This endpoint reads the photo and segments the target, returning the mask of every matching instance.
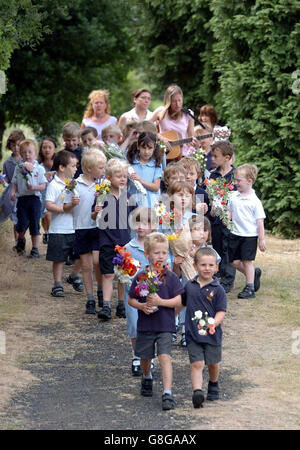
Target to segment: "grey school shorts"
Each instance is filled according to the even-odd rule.
[[[220,362],[222,358],[222,346],[217,346],[211,345],[207,343],[197,343],[193,341],[187,342],[187,347],[189,355],[190,363],[198,361],[203,361],[204,359],[206,365],[216,364]]]
[[[155,344],[157,344],[157,355],[164,354],[171,355],[172,339],[172,333],[166,332],[157,333],[153,332],[141,332],[137,331],[137,337],[135,347],[135,355],[143,359],[153,359],[155,356]]]

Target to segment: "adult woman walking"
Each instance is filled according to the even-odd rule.
[[[189,115],[182,111],[183,103],[183,94],[181,88],[176,85],[171,85],[166,90],[164,98],[164,106],[161,106],[156,109],[150,119],[157,124],[159,131],[159,138],[163,140],[167,145],[169,152],[167,155],[167,160],[175,159],[179,159],[180,157],[185,155],[185,150],[184,146],[179,150],[171,153],[172,147],[171,141],[176,139],[170,138],[172,133],[165,133],[171,131],[176,133],[178,140],[189,138],[191,138],[192,145],[197,145],[197,141],[194,137],[194,120]]]
[[[122,131],[123,130],[127,122],[138,121],[149,120],[153,113],[148,109],[150,105],[151,99],[151,92],[147,89],[141,88],[136,90],[132,94],[132,99],[134,106],[134,108],[126,112],[121,115],[118,124]]]
[[[81,128],[89,127],[93,127],[97,130],[99,139],[102,140],[102,129],[111,124],[115,124],[117,122],[117,118],[110,115],[110,111],[109,92],[106,90],[93,90],[89,95],[89,101],[82,121]]]

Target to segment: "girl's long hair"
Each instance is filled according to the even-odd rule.
[[[89,94],[88,99],[89,97],[89,102],[86,109],[84,114],[84,118],[89,118],[94,116],[93,103],[95,99],[99,97],[104,99],[106,106],[105,113],[108,114],[110,113],[110,109],[109,92],[108,90],[94,90]]]
[[[145,146],[147,144],[151,142],[154,143],[154,150],[152,158],[155,160],[155,166],[158,167],[160,166],[162,158],[162,152],[160,146],[157,142],[156,136],[154,133],[148,132],[144,132],[139,135],[139,136],[136,142],[133,143],[129,148],[127,154],[127,159],[131,165],[132,164],[133,164],[135,158],[138,158],[139,152],[138,148],[141,146]]]
[[[56,141],[53,138],[47,137],[41,141],[39,148],[38,158],[38,162],[40,163],[44,162],[45,159],[43,154],[42,153],[42,148],[44,141],[48,141],[52,142],[55,148],[56,151],[57,149],[57,145]],[[52,157],[52,160],[54,160],[55,154],[55,152]]]
[[[164,99],[164,108],[159,115],[159,120],[162,120],[165,116],[167,112],[168,112],[171,119],[176,120],[183,115],[182,111],[179,112],[174,114],[171,113],[171,105],[172,97],[175,95],[179,94],[183,97],[183,93],[180,87],[176,85],[171,85],[166,89]]]

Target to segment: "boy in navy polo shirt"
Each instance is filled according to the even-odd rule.
[[[217,272],[217,257],[214,249],[208,248],[200,248],[196,253],[194,259],[195,268],[199,274],[192,280],[187,282],[182,299],[182,303],[186,308],[186,313],[185,326],[187,346],[191,365],[191,378],[193,393],[192,401],[195,409],[201,407],[204,400],[204,394],[202,390],[202,374],[205,363],[208,367],[209,375],[209,380],[207,396],[207,400],[217,400],[219,397],[218,382],[219,372],[219,364],[221,360],[222,332],[221,323],[225,315],[227,302],[224,290],[217,281],[213,279],[213,275]],[[201,311],[203,315],[207,312],[209,317],[214,318],[214,323],[207,332],[206,335],[200,335],[197,321],[193,320],[196,311]]]
[[[81,161],[83,149],[80,145],[80,140],[81,130],[80,125],[76,122],[68,122],[64,125],[62,134],[64,142],[65,142],[65,146],[64,150],[66,150],[70,152],[78,159],[77,168],[74,178],[78,178],[81,173],[82,175]]]
[[[98,313],[98,318],[104,320],[111,320],[111,300],[113,289],[113,282],[115,275],[114,270],[113,259],[115,256],[115,245],[125,246],[131,240],[130,229],[128,219],[130,212],[136,208],[136,203],[130,204],[127,191],[128,173],[128,163],[124,160],[113,158],[107,162],[105,170],[106,177],[111,183],[110,191],[106,196],[103,205],[97,204],[94,209],[94,214],[98,214],[96,221],[98,228],[100,228],[99,239],[99,264],[102,275],[103,307]],[[116,311],[116,315],[122,318],[126,318],[125,305],[124,306],[125,285],[118,281],[118,303]]]
[[[128,304],[138,310],[137,335],[135,350],[135,354],[141,358],[141,366],[143,374],[141,384],[141,395],[148,397],[152,396],[152,384],[151,361],[155,356],[155,347],[157,344],[157,352],[162,371],[163,386],[162,405],[162,410],[168,410],[173,409],[175,405],[172,393],[172,367],[171,356],[172,334],[176,332],[175,323],[175,308],[180,307],[183,288],[176,274],[165,267],[163,283],[159,287],[156,293],[147,295],[147,297],[141,297],[137,294],[135,289],[138,282],[138,278],[143,272],[142,270],[136,275],[131,285],[129,293]],[[154,232],[149,234],[145,237],[144,246],[145,255],[150,263],[150,270],[155,270],[154,264],[157,263],[161,266],[165,266],[169,252],[169,246],[167,237],[163,234],[158,232]],[[158,310],[153,309],[154,306],[158,306]]]

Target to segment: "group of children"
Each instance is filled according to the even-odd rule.
[[[236,268],[245,275],[246,283],[238,298],[253,298],[260,285],[261,270],[253,265],[258,244],[261,251],[265,250],[263,221],[265,216],[262,205],[252,188],[257,176],[257,166],[246,164],[237,168],[233,167],[234,149],[228,140],[213,142],[213,137],[200,141],[215,169],[208,172],[211,179],[223,178],[236,184],[228,204],[230,218],[235,226],[230,232],[220,218],[215,216],[205,188],[204,177],[198,161],[191,155],[167,164],[165,155],[157,139],[155,126],[150,121],[128,123],[123,132],[114,124],[104,128],[101,142],[92,127],[81,129],[77,123],[69,122],[63,128],[64,149],[58,152],[55,140],[47,138],[41,142],[39,152],[35,140],[27,139],[19,130],[13,131],[6,144],[13,154],[4,164],[2,181],[8,184],[1,198],[2,210],[9,194],[10,216],[13,222],[16,241],[15,249],[18,254],[25,254],[25,232],[29,228],[32,244],[29,258],[39,258],[40,220],[44,229],[43,241],[47,246],[46,260],[52,262],[53,282],[52,297],[64,297],[63,270],[65,262],[73,260],[72,270],[67,280],[77,292],[86,292],[86,314],[97,314],[100,320],[109,321],[112,317],[115,246],[126,246],[132,257],[140,263],[139,271],[132,279],[131,285],[125,285],[118,279],[116,317],[125,318],[132,348],[132,376],[141,376],[141,396],[152,396],[155,348],[160,362],[163,384],[162,409],[173,409],[171,347],[178,331],[178,322],[182,327],[181,347],[187,347],[191,366],[192,402],[196,409],[203,404],[202,375],[204,364],[208,365],[209,375],[207,400],[219,399],[218,378],[222,344],[221,323],[226,313],[226,293],[232,289]],[[159,266],[163,281],[158,284],[156,292],[142,297],[137,288],[141,275],[147,270],[154,274]],[[179,211],[176,227],[165,227],[158,206],[175,215]],[[95,188],[105,179],[110,189],[104,198],[98,201]],[[206,312],[211,320],[205,333],[201,333],[201,317]],[[110,150],[111,143],[118,157],[111,158]],[[94,294],[94,280],[97,284],[97,298]]]

